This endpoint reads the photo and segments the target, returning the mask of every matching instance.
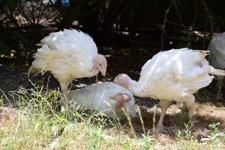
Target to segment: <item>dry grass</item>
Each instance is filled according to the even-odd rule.
[[[225,149],[225,110],[224,103],[215,102],[215,103],[208,102],[200,103],[196,103],[195,109],[196,113],[195,117],[197,122],[195,128],[190,131],[186,125],[185,127],[186,118],[177,105],[173,105],[169,108],[168,113],[165,119],[165,125],[172,126],[171,130],[167,133],[158,133],[152,134],[150,129],[153,127],[154,121],[153,116],[156,111],[156,120],[159,118],[160,109],[149,108],[143,107],[139,107],[141,116],[131,121],[123,120],[125,121],[112,120],[92,114],[87,114],[84,112],[75,112],[68,117],[63,111],[57,111],[56,109],[55,102],[59,100],[60,94],[56,91],[50,91],[44,92],[40,90],[36,89],[32,91],[26,91],[24,89],[7,98],[13,98],[18,100],[17,108],[13,106],[9,107],[0,107],[0,147],[3,149],[83,149],[153,149]]]

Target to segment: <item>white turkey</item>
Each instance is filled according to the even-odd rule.
[[[210,64],[215,67],[221,69],[225,69],[225,32],[214,37],[210,42],[208,47],[208,51],[209,49],[211,53],[209,57]],[[221,91],[223,84],[224,77],[223,76],[219,76],[218,79],[218,88],[216,100],[217,98],[217,100],[221,99]]]
[[[90,77],[97,75],[99,71],[105,76],[107,67],[107,62],[104,56],[99,54],[95,43],[91,37],[87,34],[73,29],[64,29],[66,30],[51,33],[47,36],[41,40],[42,47],[38,49],[34,57],[35,59],[32,64],[28,72],[28,76],[34,75],[48,71],[52,73],[55,78],[59,81],[61,88],[62,93],[65,97],[64,104],[67,108],[68,104],[68,101],[65,95],[69,92],[68,87],[72,80],[76,78]]]
[[[114,82],[124,87],[129,89],[134,95],[141,97],[149,97],[160,100],[161,111],[161,115],[159,120],[156,126],[156,131],[165,131],[163,124],[163,120],[167,109],[171,101],[182,102],[186,104],[189,114],[189,122],[191,126],[193,126],[193,122],[192,118],[194,109],[194,105],[195,97],[192,95],[200,89],[209,85],[213,78],[210,74],[215,75],[225,75],[225,71],[216,69],[209,65],[209,64],[205,57],[209,51],[191,50],[193,49],[184,48],[182,49],[174,49],[160,52],[147,61],[142,68],[139,80],[137,81],[132,80],[128,75],[124,74],[119,74],[114,80]]]
[[[133,95],[130,91],[112,82],[100,82],[95,84],[87,86],[81,89],[73,90],[70,91],[67,96],[68,99],[73,100],[70,102],[74,102],[74,109],[82,110],[86,110],[87,109],[92,110],[106,114],[109,117],[113,118],[115,117],[122,118],[126,117],[126,114],[130,116],[131,118],[135,117],[136,112],[135,109],[135,103]]]

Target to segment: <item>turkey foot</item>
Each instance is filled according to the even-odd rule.
[[[194,120],[194,118],[190,118],[189,121],[188,126],[189,124],[188,129],[191,130],[194,128],[197,121]]]

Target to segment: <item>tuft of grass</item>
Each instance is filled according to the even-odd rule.
[[[149,132],[149,130],[145,128],[144,123],[140,109],[138,109],[139,119],[141,123],[142,133],[138,133],[131,119],[127,115],[127,123],[123,124],[117,119],[110,119],[106,117],[92,112],[82,111],[74,111],[67,114],[62,109],[60,110],[59,100],[61,99],[61,95],[59,91],[55,90],[50,90],[44,91],[42,87],[35,88],[29,90],[22,88],[19,91],[11,92],[9,96],[4,95],[0,101],[7,99],[8,102],[13,101],[17,103],[10,103],[4,107],[0,107],[0,145],[1,149],[42,149],[40,150],[58,149],[110,149],[114,150],[123,149],[169,149],[175,148],[176,149],[214,149],[216,148],[223,149],[224,147],[225,136],[220,133],[218,129],[219,125],[213,124],[210,126],[211,132],[207,140],[200,142],[192,138],[192,132],[188,130],[188,126],[184,129],[179,130],[177,136],[177,141],[172,144],[164,144],[161,139]],[[163,133],[161,137],[164,137]]]
[[[145,141],[151,141],[149,136],[145,138],[131,138],[130,135],[125,132],[124,128],[117,119],[113,120],[110,120],[104,116],[99,116],[98,114],[92,113],[74,111],[68,115],[63,111],[58,109],[59,105],[58,103],[61,97],[60,91],[44,91],[41,87],[28,90],[21,88],[19,91],[13,92],[7,98],[9,102],[12,98],[17,103],[10,103],[10,105],[16,113],[15,117],[0,127],[0,147],[3,149],[140,149],[150,143]],[[135,132],[131,122],[130,117],[128,120],[130,127],[128,130],[135,136]]]
[[[184,130],[178,130],[177,137],[178,135],[178,139],[185,139],[190,140],[191,138],[192,133],[190,129],[189,128],[188,124],[184,123],[186,124],[184,124],[185,128]]]

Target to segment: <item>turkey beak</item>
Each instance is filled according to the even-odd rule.
[[[102,76],[103,76],[105,77],[106,73],[106,69],[103,68],[99,66],[93,66],[92,68],[93,72],[94,70],[99,71],[101,72]]]
[[[98,65],[97,68],[101,73],[104,78],[106,74],[106,67],[103,65]]]
[[[106,73],[106,69],[100,69],[100,71],[103,77],[105,77]]]

